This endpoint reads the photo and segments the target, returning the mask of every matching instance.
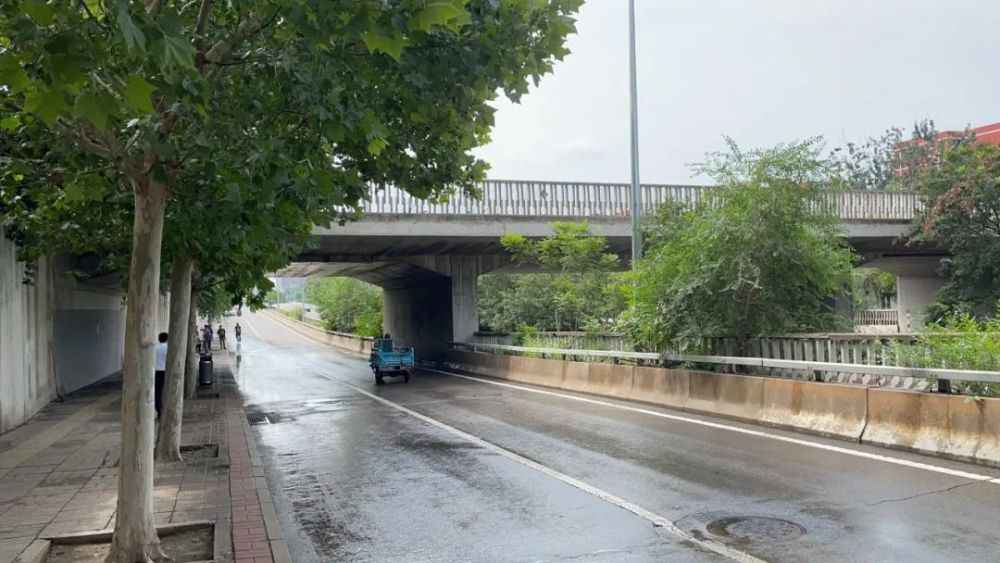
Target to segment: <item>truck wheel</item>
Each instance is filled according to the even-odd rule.
[[[405,373],[404,376],[404,383],[409,383],[410,377],[409,373]]]
[[[382,375],[377,373],[375,376],[376,384],[380,386],[384,384],[383,376]]]

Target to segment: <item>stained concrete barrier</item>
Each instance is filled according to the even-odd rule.
[[[826,436],[859,441],[867,418],[867,387],[821,383],[790,379],[766,378],[763,383],[763,398],[760,422],[773,426],[806,431]]]
[[[593,363],[588,365],[587,374],[587,384],[585,388],[585,392],[623,399],[627,399],[631,396],[633,385],[633,366]]]
[[[688,375],[688,396],[683,410],[717,415],[741,420],[756,421],[760,420],[763,412],[763,394],[765,378],[759,377],[690,371]]]
[[[515,381],[536,385],[555,387],[562,387],[564,363],[542,359],[517,356],[507,356],[510,358],[509,365],[508,378]]]
[[[867,402],[868,424],[862,436],[862,442],[891,448],[911,450],[996,466],[1000,466],[1000,399],[984,398],[975,400],[968,397],[897,390],[869,389]]]
[[[633,370],[633,385],[628,399],[636,401],[680,409],[684,408],[688,397],[689,375],[688,371],[651,367],[636,366]]]
[[[587,392],[589,380],[589,370],[590,364],[582,362],[568,361],[557,361],[564,364],[563,377],[562,384],[560,388],[579,392]],[[552,360],[554,363],[558,360]]]

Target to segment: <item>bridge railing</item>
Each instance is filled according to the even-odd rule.
[[[628,217],[631,213],[630,185],[623,183],[590,183],[491,180],[477,184],[480,194],[479,198],[462,193],[454,193],[437,202],[430,202],[413,196],[403,190],[391,186],[372,191],[369,200],[364,202],[363,209],[366,214],[397,214],[570,217]],[[920,204],[916,194],[899,192],[852,191],[832,191],[825,194],[827,203],[836,208],[841,219],[853,221],[883,220],[904,221],[912,219]],[[688,207],[700,201],[706,191],[706,186],[683,185],[642,185],[641,190],[642,209],[648,212],[668,201],[680,202]]]

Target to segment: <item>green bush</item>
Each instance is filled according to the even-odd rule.
[[[301,306],[295,306],[288,309],[281,309],[282,314],[288,317],[298,321],[303,321],[304,317],[304,313]]]
[[[376,337],[382,335],[382,292],[380,288],[355,279],[354,278],[310,278],[307,283],[306,292],[307,299],[318,306],[325,329],[364,336]]]
[[[981,321],[967,313],[950,317],[939,323],[926,326],[913,344],[896,345],[893,351],[899,365],[911,367],[988,371],[1000,372],[1000,303],[996,316]],[[952,381],[952,392],[979,396],[1000,396],[1000,384],[962,381]]]
[[[679,339],[722,334],[735,336],[742,341],[751,336],[836,329],[849,323],[835,308],[835,300],[849,288],[855,256],[843,239],[838,220],[821,188],[829,182],[829,165],[818,156],[820,141],[814,139],[746,153],[729,141],[729,152],[713,155],[699,169],[717,182],[689,212],[669,204],[650,218],[649,249],[631,275],[629,325],[630,338],[645,349],[670,350]]]

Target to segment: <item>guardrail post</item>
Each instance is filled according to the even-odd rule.
[[[937,381],[937,392],[942,393],[951,393],[951,380],[947,379],[940,379],[940,377]]]

